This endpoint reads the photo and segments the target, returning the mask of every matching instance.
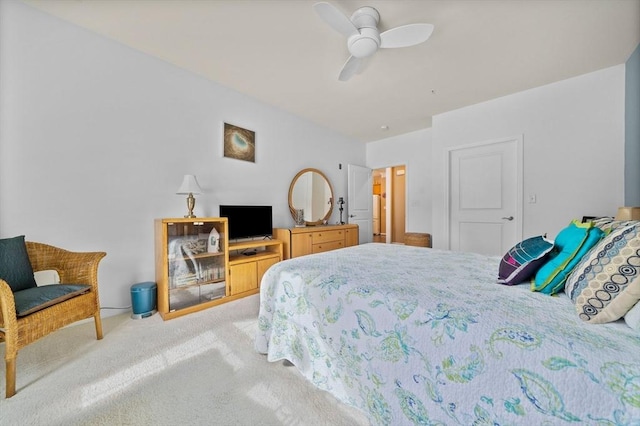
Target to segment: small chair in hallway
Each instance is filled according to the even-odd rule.
[[[410,232],[412,233],[405,233],[405,237],[404,241],[405,245],[421,247],[426,247],[431,248],[432,246],[431,238],[431,234],[427,233],[416,233]]]

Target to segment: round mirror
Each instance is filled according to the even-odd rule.
[[[288,198],[290,211],[296,223],[303,223],[306,225],[318,225],[329,220],[333,207],[333,190],[328,179],[320,170],[309,168],[301,171],[295,176],[290,185]],[[298,212],[302,211],[303,220],[298,220]]]

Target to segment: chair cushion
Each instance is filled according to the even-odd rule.
[[[24,235],[11,238],[0,239],[0,278],[7,282],[14,293],[23,290],[36,287],[33,270],[27,252]]]
[[[63,284],[53,284],[22,290],[14,293],[16,309],[16,315],[19,317],[25,316],[79,295],[90,291],[90,285],[74,284],[67,285]]]

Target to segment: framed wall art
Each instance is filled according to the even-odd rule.
[[[255,132],[236,126],[224,122],[224,157],[232,158],[255,163]]]

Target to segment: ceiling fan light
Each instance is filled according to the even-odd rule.
[[[367,57],[371,55],[377,51],[378,45],[374,39],[366,37],[361,37],[349,44],[349,50],[352,55],[357,58],[362,58]]]
[[[349,37],[348,42],[348,49],[352,56],[359,58],[364,58],[373,55],[379,48],[381,40],[377,29],[373,28],[361,28],[359,34]]]

